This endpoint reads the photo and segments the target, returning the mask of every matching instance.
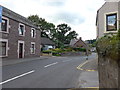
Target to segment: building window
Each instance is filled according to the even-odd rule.
[[[2,52],[2,56],[6,56],[6,49],[7,43],[5,42],[1,42]]]
[[[0,40],[0,47],[1,55],[0,56],[5,57],[3,56],[7,56],[7,54],[8,50],[7,52],[8,45],[8,41],[6,40]]]
[[[1,26],[1,31],[4,32],[8,32],[8,30],[9,20],[8,19],[3,17],[2,19]]]
[[[31,30],[31,37],[35,38],[36,32],[36,31],[33,27]]]
[[[2,20],[2,24],[1,28],[3,29],[0,30],[4,31],[7,31],[7,20],[3,19]]]
[[[35,54],[35,43],[33,42],[31,42],[31,54]]]
[[[25,36],[25,25],[21,24],[19,24],[19,35],[21,36]]]
[[[106,26],[106,31],[117,31],[117,14],[115,13],[116,14],[112,14],[106,15],[106,23],[107,25],[106,24],[107,28]]]

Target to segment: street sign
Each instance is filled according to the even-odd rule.
[[[0,5],[0,24],[2,21],[2,7]]]

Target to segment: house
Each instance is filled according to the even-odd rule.
[[[49,38],[41,37],[41,48],[44,50],[54,49],[55,47],[55,43],[51,40]]]
[[[88,50],[88,45],[83,41],[81,37],[78,39],[75,38],[70,41],[70,46],[74,48],[87,48]]]
[[[96,42],[96,39],[92,39],[94,40],[87,40],[84,42],[91,45]]]
[[[33,23],[24,17],[6,8],[2,6],[0,6],[2,12],[1,16],[2,15],[0,26],[0,47],[1,51],[0,58],[1,56],[3,60],[6,59],[17,59],[22,58],[39,57],[40,55],[40,36],[41,32],[40,32],[39,28],[34,25],[33,24]]]
[[[105,2],[103,6],[97,11],[96,23],[97,35],[97,39],[103,37],[104,35],[113,34],[113,35],[117,33],[119,28],[120,28],[119,26],[120,16],[119,17],[120,13],[120,1],[116,2]]]

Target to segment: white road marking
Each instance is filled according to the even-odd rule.
[[[44,65],[45,68],[56,64],[59,62],[56,62],[45,66]]]
[[[61,61],[63,62],[67,62],[72,60],[64,60],[66,61]]]
[[[16,79],[24,76],[32,73],[36,71],[34,70],[31,71],[23,74],[22,74],[18,76],[12,78],[4,81],[2,82],[0,82],[0,85],[4,84],[8,82]]]

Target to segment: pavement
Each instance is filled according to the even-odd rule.
[[[19,59],[7,60],[0,60],[0,66],[4,66],[9,65],[20,63],[27,62],[34,60],[42,60],[47,59],[55,56],[41,56],[39,57],[29,58]]]
[[[97,58],[92,60],[87,61],[81,65],[77,67],[79,71],[80,70],[83,70],[85,72],[82,72],[79,78],[79,81],[78,88],[97,88],[95,89],[99,88],[98,72],[98,59]]]

